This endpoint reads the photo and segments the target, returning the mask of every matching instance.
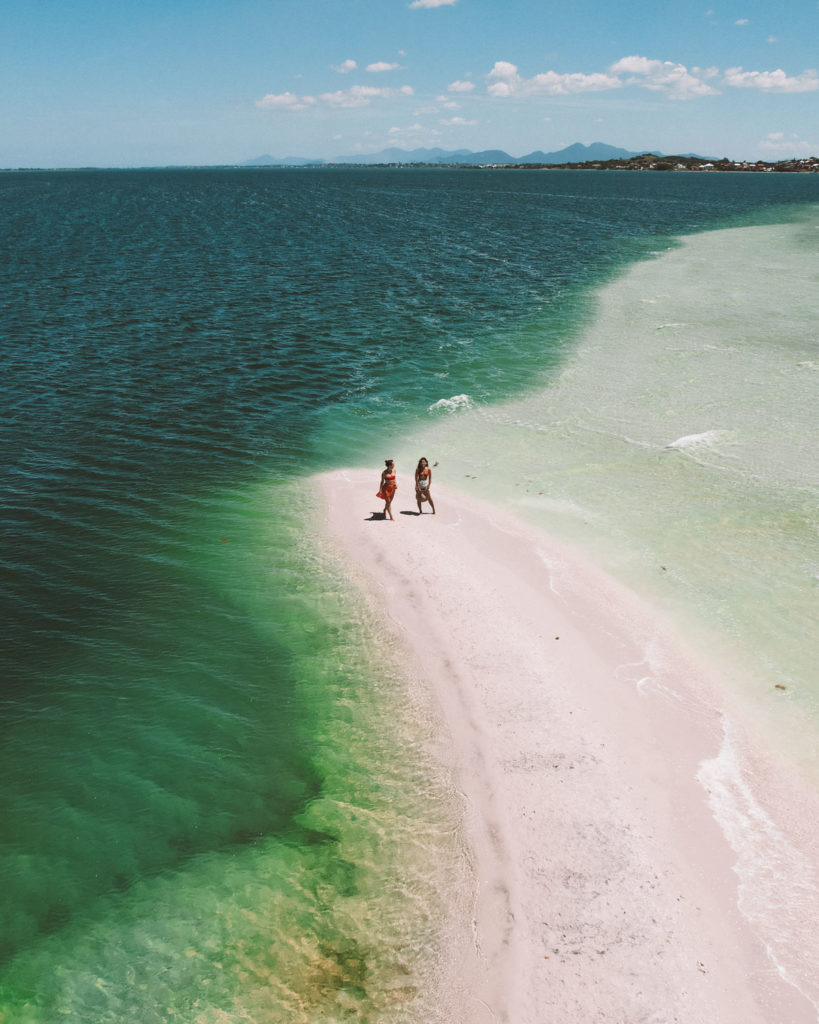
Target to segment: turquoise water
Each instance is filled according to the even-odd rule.
[[[466,877],[451,785],[432,757],[430,711],[409,702],[388,637],[348,589],[342,569],[320,539],[309,475],[337,464],[374,464],[420,438],[452,482],[478,488],[487,467],[523,512],[595,551],[613,569],[694,623],[722,608],[731,659],[742,657],[746,627],[767,597],[738,584],[702,596],[708,545],[699,568],[680,564],[694,532],[736,538],[737,508],[752,553],[773,512],[791,576],[776,576],[776,605],[805,588],[800,566],[810,567],[813,433],[810,415],[816,180],[808,176],[769,176],[350,170],[14,173],[0,177],[3,374],[2,721],[0,1008],[3,1021],[106,1020],[238,1021],[435,1020],[430,1001],[444,960],[447,894]],[[719,302],[705,287],[736,247],[729,236],[691,233],[737,224],[754,259],[735,265],[729,340],[695,319]],[[785,730],[790,705],[812,708],[800,661],[774,642],[766,653],[786,679],[788,704],[770,710]],[[794,295],[747,275],[751,266],[778,266]],[[780,430],[747,434],[776,407]],[[721,542],[728,566],[747,563]],[[779,303],[774,330],[759,318]],[[750,685],[768,693],[769,672]]]

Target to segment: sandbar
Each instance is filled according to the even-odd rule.
[[[436,515],[417,515],[411,480],[398,488],[392,522],[380,518],[376,472],[345,468],[319,476],[329,536],[347,560],[351,578],[378,610],[401,646],[408,684],[429,688],[441,721],[440,751],[462,797],[464,838],[473,874],[464,913],[452,919],[450,972],[436,1001],[441,1020],[471,1024],[506,1021],[516,1024],[615,1022],[758,1024],[815,1022],[817,1009],[774,966],[762,940],[739,910],[734,855],[709,809],[705,788],[696,778],[700,764],[719,755],[724,731],[718,695],[706,669],[646,604],[577,554],[518,520],[506,510],[435,484]]]

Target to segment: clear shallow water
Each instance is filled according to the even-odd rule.
[[[201,505],[191,519],[186,571],[199,580],[192,597],[176,587],[166,603],[89,639],[79,659],[55,668],[51,697],[29,711],[19,697],[4,748],[3,936],[19,945],[3,968],[0,1001],[5,1021],[49,1021],[66,1015],[80,1020],[343,1020],[399,1020],[413,1011],[421,1018],[441,964],[436,952],[444,911],[441,895],[459,883],[465,867],[452,824],[455,818],[450,788],[429,760],[427,710],[408,701],[388,638],[346,595],[347,583],[330,552],[307,540],[318,532],[309,493],[297,483],[249,487]]]
[[[545,388],[521,400],[457,411],[443,418],[417,442],[452,470],[460,485],[505,499],[526,516],[580,546],[685,624],[686,632],[722,664],[728,682],[738,695],[754,697],[752,710],[769,726],[779,722],[778,746],[801,759],[814,780],[819,779],[816,738],[819,728],[819,639],[815,631],[819,489],[817,278],[819,271],[819,206],[805,207],[801,219],[787,224],[722,230],[688,237],[682,246],[636,266],[598,294],[595,317],[562,368]]]
[[[331,172],[93,172],[11,174],[0,177],[3,359],[2,500],[5,541],[0,565],[2,718],[0,1007],[8,1021],[84,1020],[430,1020],[446,893],[461,877],[455,806],[429,752],[425,709],[409,704],[381,636],[318,541],[305,474],[333,465],[382,459],[431,421],[443,447],[450,418],[428,406],[466,393],[488,427],[480,445],[508,444],[510,468],[534,460],[530,491],[544,481],[554,507],[602,514],[593,465],[609,463],[638,495],[637,453],[679,470],[663,500],[700,485],[698,452],[726,461],[731,449],[712,415],[655,426],[673,381],[689,379],[685,365],[669,357],[655,401],[635,423],[615,415],[594,434],[571,424],[579,399],[613,413],[616,401],[598,402],[600,384],[636,379],[646,353],[616,326],[617,357],[578,392],[566,391],[565,420],[539,412],[525,430],[494,402],[555,379],[593,325],[619,324],[621,312],[596,306],[596,289],[630,263],[669,248],[675,236],[726,223],[797,223],[819,190],[811,177],[349,171]],[[624,525],[635,510],[653,522],[657,496],[625,503],[604,549],[628,552],[636,534]],[[765,384],[770,363],[739,331],[739,362]],[[766,465],[782,465],[776,445],[756,447]],[[684,435],[702,433],[715,439],[659,450]],[[457,458],[468,458],[466,435],[455,433]],[[686,329],[665,326],[654,334],[672,338]],[[545,448],[555,461],[534,471]]]

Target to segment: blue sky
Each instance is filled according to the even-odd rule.
[[[770,160],[819,154],[819,0],[724,0],[657,5],[653,0],[333,0],[135,0],[0,0],[0,166],[112,166],[237,163],[259,155],[323,157],[380,151],[384,147],[501,148],[516,157],[538,149],[552,152],[572,143],[601,141],[631,149]]]

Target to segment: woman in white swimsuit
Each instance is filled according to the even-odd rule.
[[[427,459],[422,457],[419,461],[415,472],[416,498],[418,506],[419,514],[422,514],[422,503],[425,501],[429,502],[432,510],[432,514],[435,514],[435,507],[430,492],[432,475]]]

